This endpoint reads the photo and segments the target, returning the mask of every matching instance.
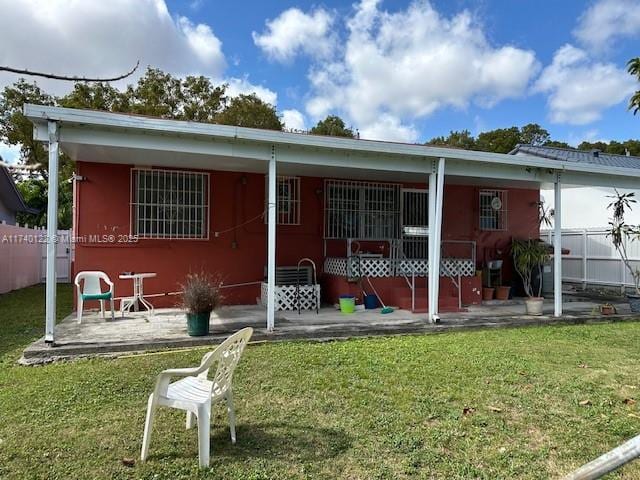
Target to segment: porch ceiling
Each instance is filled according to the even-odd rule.
[[[170,167],[264,172],[274,149],[279,173],[373,180],[419,181],[434,169],[433,160],[446,157],[446,173],[449,182],[495,185],[501,182],[510,186],[549,185],[561,174],[563,185],[581,185],[629,188],[640,188],[640,169],[611,167],[548,159],[525,155],[507,155],[436,147],[296,134],[255,129],[177,121],[102,112],[30,105],[25,105],[25,114],[34,124],[34,138],[41,141],[48,141],[47,121],[59,122],[61,148],[73,158],[87,161]]]
[[[253,173],[267,173],[268,162],[261,159],[219,155],[109,146],[89,145],[71,142],[61,142],[61,149],[74,160],[89,161],[99,163],[109,163],[168,168],[180,168],[246,172]],[[428,173],[419,174],[408,172],[357,168],[331,165],[314,165],[288,162],[278,164],[278,174],[330,178],[339,178],[368,181],[384,181],[414,183],[428,183]],[[446,184],[523,188],[538,188],[539,182],[477,177],[469,177],[454,175],[447,175]]]

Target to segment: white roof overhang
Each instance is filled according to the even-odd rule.
[[[274,150],[279,173],[365,179],[423,182],[426,178],[418,176],[431,173],[434,159],[447,158],[446,175],[455,183],[495,184],[499,182],[513,186],[552,183],[559,172],[563,184],[603,186],[625,188],[640,188],[640,170],[560,161],[525,155],[511,155],[418,145],[311,135],[211,124],[161,119],[134,115],[26,104],[23,113],[34,123],[34,139],[48,142],[47,122],[58,121],[61,149],[75,160],[166,167],[259,172],[264,172]]]

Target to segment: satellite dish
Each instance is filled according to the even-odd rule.
[[[491,201],[491,208],[495,211],[497,211],[501,209],[502,207],[502,202],[500,198],[496,196],[497,197],[493,197]]]

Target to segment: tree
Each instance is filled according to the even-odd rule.
[[[182,82],[182,94],[183,104],[180,119],[199,122],[213,122],[217,114],[223,109],[226,104],[227,100],[225,96],[227,85],[225,84],[214,87],[209,79],[203,76],[187,76]]]
[[[578,150],[583,150],[587,151],[592,150],[599,150],[605,152],[607,151],[608,145],[606,142],[600,141],[593,142],[583,141],[577,146]]]
[[[628,69],[628,73],[636,77],[640,83],[640,57],[637,57],[630,60],[627,64]],[[632,96],[629,102],[628,109],[633,111],[634,116],[640,111],[640,90],[637,90]]]
[[[547,140],[543,145],[543,146],[561,148],[572,148],[568,143],[560,141],[552,140]]]
[[[520,128],[520,138],[519,143],[524,144],[530,144],[536,146],[541,146],[546,144],[546,142],[550,141],[550,135],[548,131],[537,124],[530,123]]]
[[[130,103],[130,113],[133,113],[157,117],[174,119],[180,116],[182,103],[184,98],[180,79],[174,77],[170,74],[157,69],[149,67],[145,73],[138,81],[136,86],[128,85],[126,93]]]
[[[441,146],[471,150],[476,149],[476,140],[467,129],[460,131],[451,131],[447,137],[442,136],[433,138],[426,143],[427,145],[436,146]]]
[[[346,127],[344,121],[339,116],[329,115],[325,119],[318,122],[315,126],[310,129],[310,133],[320,135],[354,138],[354,133],[352,129]]]
[[[93,83],[79,82],[74,85],[73,91],[58,100],[58,104],[64,107],[71,108],[90,109],[115,112],[125,112],[130,111],[130,104],[128,96],[111,85],[107,83]]]
[[[243,94],[231,99],[227,107],[215,117],[216,122],[221,124],[275,130],[282,130],[284,126],[277,114],[276,110],[274,106],[261,100],[255,93],[247,95]]]
[[[477,138],[476,145],[478,150],[497,153],[508,153],[515,148],[516,144],[521,143],[521,133],[519,127],[509,127],[511,128],[497,129],[491,131],[480,133]]]
[[[23,115],[22,111],[24,103],[34,103],[44,105],[55,105],[55,99],[41,90],[35,83],[30,83],[21,78],[19,81],[10,86],[5,87],[0,97],[0,141],[10,145],[19,146],[20,150],[21,162],[30,166],[37,166],[40,172],[46,176],[47,162],[47,154],[42,144],[33,139],[33,124]]]

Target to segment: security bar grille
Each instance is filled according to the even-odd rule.
[[[402,189],[402,251],[405,257],[411,259],[424,259],[428,257],[428,191],[424,189]]]
[[[507,192],[503,190],[480,190],[479,195],[479,225],[481,230],[507,230]]]
[[[131,221],[132,233],[140,238],[157,239],[209,239],[209,173],[153,169],[133,169],[131,174]]]
[[[399,238],[400,228],[400,185],[388,183],[366,182],[342,180],[325,180],[325,238],[332,239],[342,239],[351,238],[375,240],[395,239]]]
[[[301,208],[300,185],[300,178],[291,176],[277,176],[277,204],[276,219],[278,225],[300,225],[301,221]],[[265,177],[265,211],[267,211],[268,197],[268,177]],[[265,224],[269,217],[265,214]]]

